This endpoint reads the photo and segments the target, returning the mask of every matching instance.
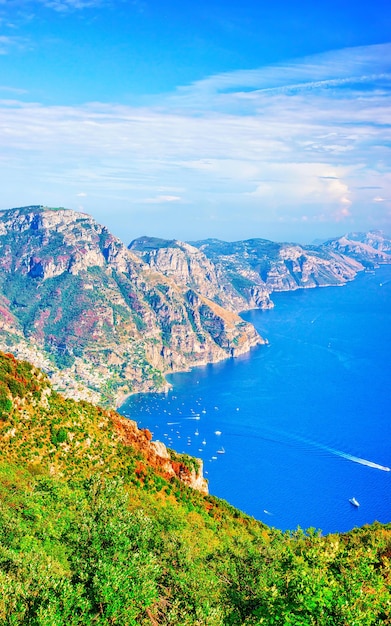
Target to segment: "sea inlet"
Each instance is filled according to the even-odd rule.
[[[170,448],[201,458],[211,494],[221,497],[252,516],[282,530],[313,527],[326,533],[347,530],[366,523],[391,521],[391,404],[390,358],[391,338],[391,266],[382,266],[373,273],[363,272],[352,282],[342,287],[308,289],[272,294],[275,308],[267,311],[254,310],[243,314],[269,342],[269,346],[259,346],[245,356],[168,377],[173,388],[166,394],[140,394],[131,396],[119,411],[153,432],[153,437],[164,442]],[[360,506],[351,505],[354,497]]]

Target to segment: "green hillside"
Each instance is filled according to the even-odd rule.
[[[198,468],[196,460],[173,454],[167,466],[158,463],[148,431],[141,431],[113,411],[63,398],[52,390],[46,377],[31,365],[0,353],[0,624],[5,626],[28,625],[52,626],[101,625],[226,625],[257,624],[291,626],[323,625],[365,626],[391,623],[391,525],[376,524],[343,534],[323,536],[315,530],[284,532],[269,528],[240,512],[225,502],[190,488],[182,481]]]

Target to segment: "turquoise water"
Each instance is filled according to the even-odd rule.
[[[154,436],[176,450],[202,458],[211,494],[221,497],[253,516],[280,529],[316,527],[325,532],[342,531],[377,520],[383,522],[391,522],[391,441],[390,349],[391,345],[391,266],[383,266],[374,273],[363,273],[346,286],[273,294],[275,308],[269,311],[253,311],[243,314],[270,342],[268,347],[260,346],[245,356],[168,377],[174,388],[167,394],[134,395],[123,405],[121,412],[151,430]],[[354,496],[361,506],[356,508],[348,502]]]

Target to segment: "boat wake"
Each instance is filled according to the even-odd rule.
[[[376,463],[347,452],[343,452],[342,450],[338,450],[312,440],[293,433],[290,433],[279,430],[273,430],[273,434],[281,436],[289,440],[289,439],[299,441],[313,448],[332,454],[348,461],[376,469],[386,472],[390,472],[391,469],[385,465],[380,465],[380,463]],[[287,441],[283,442],[280,438],[279,443],[288,443]],[[270,439],[265,437],[262,439]],[[270,438],[271,442],[274,440]]]
[[[290,434],[289,436],[300,441],[309,445],[325,451],[334,455],[352,462],[356,463],[375,469],[388,472],[391,471],[390,468],[374,462],[339,450],[301,437],[293,434]]]
[[[332,448],[324,448],[338,456],[347,460],[376,469],[388,472],[390,471],[390,468],[371,461],[366,459],[361,458]]]

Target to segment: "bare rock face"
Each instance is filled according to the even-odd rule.
[[[247,268],[242,272],[238,271],[236,277],[234,272],[226,271],[224,265],[208,258],[203,250],[187,243],[175,240],[163,240],[154,238],[142,237],[131,242],[129,249],[138,254],[140,258],[152,268],[199,293],[215,303],[232,311],[238,312],[254,308],[269,308],[273,306],[269,297],[270,292],[256,273]]]
[[[390,260],[391,241],[380,233],[354,234],[315,247],[276,243],[261,239],[233,242],[210,240],[188,243],[145,238],[132,242],[130,249],[88,215],[64,209],[30,206],[0,212],[0,348],[31,361],[50,373],[58,388],[65,394],[108,404],[120,404],[131,392],[164,389],[167,385],[164,374],[242,354],[254,346],[265,342],[251,325],[237,315],[238,310],[272,307],[270,295],[274,291],[342,284],[353,279],[357,272]]]
[[[147,462],[149,466],[155,469],[167,479],[177,478],[186,485],[203,493],[208,495],[208,484],[203,475],[203,464],[201,459],[196,459],[187,455],[178,454],[171,450],[167,449],[164,443],[157,441],[153,441],[151,433],[146,429],[139,429],[134,421],[125,418],[114,412],[110,412],[110,418],[113,423],[118,434],[125,445],[130,445],[139,451]],[[142,467],[139,472],[142,473]]]
[[[177,241],[172,241],[170,246],[147,249],[145,253],[141,254],[141,258],[152,268],[165,275],[171,277],[185,285],[192,286],[195,290],[212,299],[219,292],[218,281],[213,264],[196,248],[188,244]],[[135,241],[129,247],[130,250],[134,249],[137,250]]]
[[[108,264],[117,271],[124,272],[131,271],[134,265],[139,268],[140,264],[137,257],[128,253],[122,243],[105,228],[99,225],[88,215],[64,209],[50,209],[38,206],[0,212],[1,234],[5,239],[2,248],[3,255],[0,261],[0,267],[6,271],[17,271],[35,278],[49,279],[67,273],[75,275],[94,267],[104,267]],[[20,244],[19,253],[15,255],[15,246],[5,243],[8,239]]]
[[[391,240],[378,230],[370,233],[354,233],[318,246],[302,246],[295,244],[273,242],[261,239],[252,239],[244,241],[228,242],[212,239],[187,243],[144,237],[133,241],[129,247],[151,267],[174,279],[178,283],[184,284],[215,303],[236,312],[254,308],[264,309],[273,306],[270,295],[274,292],[333,285],[342,285],[354,279],[357,273],[380,263],[389,263],[391,258]],[[211,332],[217,333],[217,327],[205,320]]]
[[[365,233],[351,233],[340,238],[328,241],[325,245],[325,247],[345,256],[355,259],[365,267],[375,267],[383,263],[390,263],[391,255],[391,240],[379,231]]]
[[[321,255],[317,250],[307,250],[300,246],[283,245],[280,250],[278,256],[271,265],[266,278],[267,285],[274,291],[283,291],[304,288],[342,284],[354,278],[357,273],[363,269],[363,265],[353,259],[344,258],[336,254]]]
[[[366,267],[372,267],[379,263],[390,263],[391,240],[378,231],[372,233],[356,234],[327,242],[319,246],[302,246],[295,244],[273,242],[261,239],[252,239],[244,241],[226,242],[212,239],[191,243],[202,251],[215,266],[218,275],[230,281],[247,299],[248,307],[267,308],[270,304],[270,297],[273,292],[332,285],[342,285],[351,280]],[[255,290],[259,290],[260,296],[255,303],[251,298]]]
[[[0,307],[3,314],[0,329],[0,344],[5,350],[23,357],[29,352],[28,358],[50,372],[62,392],[66,394],[68,389],[72,397],[85,397],[86,390],[90,392],[94,401],[119,404],[131,392],[164,389],[167,384],[162,373],[186,369],[194,365],[217,361],[240,353],[263,341],[252,326],[187,286],[174,275],[165,277],[158,269],[163,257],[152,268],[123,245],[121,241],[87,215],[65,210],[33,206],[0,212]],[[194,261],[186,270],[182,258],[172,259],[183,276],[194,275],[194,283],[212,294],[216,280],[211,263],[194,248]]]

